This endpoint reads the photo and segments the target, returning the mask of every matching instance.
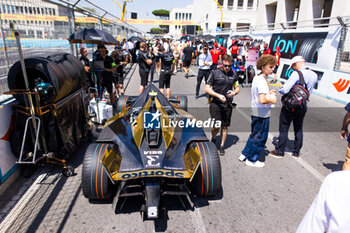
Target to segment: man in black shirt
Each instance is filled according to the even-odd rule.
[[[141,94],[147,85],[148,83],[148,76],[151,68],[152,60],[146,57],[148,52],[147,49],[147,45],[145,42],[141,42],[140,45],[140,50],[138,54],[139,69],[139,73],[141,78],[141,84],[139,88],[139,94]]]
[[[113,105],[115,102],[115,100],[113,90],[113,73],[116,69],[116,66],[112,57],[107,55],[107,51],[105,46],[103,45],[98,45],[99,57],[98,55],[97,61],[104,61],[104,70],[101,74],[102,78],[102,87],[107,89],[108,94],[109,93],[110,97],[110,101]]]
[[[186,78],[188,78],[189,67],[190,67],[192,59],[194,56],[194,52],[192,48],[191,49],[190,44],[191,43],[187,42],[186,46],[183,50],[182,57],[181,56],[181,61],[183,64],[183,68],[186,74],[185,75]]]
[[[227,127],[231,125],[230,124],[233,106],[232,105],[233,96],[237,95],[239,92],[238,78],[236,74],[232,69],[232,57],[227,55],[223,57],[223,66],[221,69],[213,70],[210,75],[207,82],[205,92],[211,96],[212,96],[212,100],[210,104],[210,111],[211,117],[216,120],[221,121],[221,142],[219,152],[223,156],[225,152],[224,149],[224,145],[227,137],[228,131]],[[215,144],[216,140],[216,136],[220,129],[213,127],[212,130],[212,140]]]
[[[175,59],[174,55],[170,52],[166,51],[167,50],[163,47],[160,49],[161,53],[159,53],[159,54],[161,61],[161,68],[159,80],[159,88],[162,94],[164,95],[164,84],[166,87],[166,96],[169,100],[171,91],[170,90],[170,83],[171,75],[173,74],[175,66],[174,67]]]
[[[90,62],[88,58],[87,57],[87,52],[86,48],[81,48],[80,50],[81,56],[79,60],[81,61],[84,67],[86,74],[87,80],[86,78],[84,86],[87,88],[95,86],[92,80],[92,76],[90,70]]]
[[[123,71],[124,65],[128,64],[127,63],[126,58],[123,56],[121,48],[112,52],[112,56],[116,65],[116,70],[117,71],[113,72],[113,80],[116,92],[116,95],[118,99],[120,95],[124,95],[123,81],[124,79],[123,75]]]

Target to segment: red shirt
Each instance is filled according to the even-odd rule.
[[[239,48],[239,46],[237,45],[235,45],[231,47],[231,54],[238,54]]]
[[[264,52],[263,55],[270,55],[271,53],[271,49],[270,48],[266,48],[265,50],[264,48]]]
[[[227,52],[226,48],[225,48],[221,46],[220,48],[222,56],[224,56],[228,53]]]
[[[275,56],[277,60],[277,64],[279,67],[280,63],[281,53],[276,51],[275,54]]]
[[[218,64],[219,57],[221,54],[221,50],[217,48],[213,48],[215,49],[210,50],[211,56],[212,54],[213,64]]]

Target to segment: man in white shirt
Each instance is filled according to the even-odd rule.
[[[350,170],[343,170],[345,171],[334,172],[328,175],[325,179],[320,189],[318,194],[304,217],[296,232],[299,233],[322,233],[326,232],[333,233],[337,232],[342,233],[346,233],[350,232],[350,187],[349,183],[350,179]]]
[[[199,65],[199,69],[197,79],[196,92],[195,99],[197,99],[199,95],[200,86],[204,76],[205,80],[205,85],[207,82],[207,80],[210,74],[210,68],[212,64],[212,57],[210,53],[208,51],[208,46],[206,43],[203,47],[203,52],[199,57],[198,61]]]

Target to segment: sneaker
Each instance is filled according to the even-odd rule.
[[[188,74],[186,72],[185,77],[187,80],[188,78]]]
[[[219,153],[222,157],[225,153],[225,151],[223,147],[221,145],[219,149]]]
[[[240,162],[244,162],[246,160],[246,156],[242,154],[241,154],[238,159]]]
[[[300,155],[294,152],[292,154],[293,157],[298,158],[299,158]]]
[[[278,154],[276,150],[272,150],[274,151],[270,151],[269,154],[269,155],[274,157],[277,158],[282,158],[285,156]]]
[[[197,94],[195,97],[196,101],[199,97]]]
[[[247,160],[246,159],[245,163],[247,166],[256,167],[260,168],[265,166],[265,163],[263,162],[258,161],[254,162]]]

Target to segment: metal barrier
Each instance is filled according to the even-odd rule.
[[[13,32],[15,30],[21,34],[21,41],[25,58],[35,56],[41,56],[46,57],[53,54],[61,52],[70,53],[74,55],[78,54],[78,48],[70,45],[67,39],[69,35],[80,28],[88,27],[91,28],[97,28],[106,31],[115,36],[119,35],[121,39],[136,35],[141,36],[145,33],[130,25],[123,22],[115,16],[102,8],[95,5],[87,0],[76,0],[74,3],[63,0],[0,0],[0,60],[0,95],[8,91],[7,82],[7,74],[9,69],[14,63],[18,61],[18,51]],[[88,54],[90,57],[94,49],[92,45],[80,45],[88,48]],[[88,8],[84,8],[89,4],[98,11],[93,12]]]

